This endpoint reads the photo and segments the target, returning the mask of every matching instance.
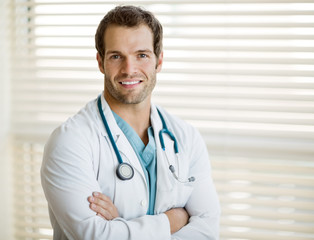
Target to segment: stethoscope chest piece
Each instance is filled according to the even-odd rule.
[[[134,170],[132,166],[130,164],[126,163],[125,164],[124,162],[119,164],[116,170],[116,173],[119,179],[124,180],[130,180],[134,175]]]

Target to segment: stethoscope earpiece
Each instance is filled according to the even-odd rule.
[[[180,180],[178,176],[176,175],[174,166],[172,164],[171,166],[170,164],[169,169],[176,180],[181,183],[186,183],[193,182],[195,181],[195,177],[192,177],[194,176],[188,178],[187,181]]]
[[[191,176],[193,177],[188,178],[189,183],[190,182],[194,182],[195,181],[195,177]]]

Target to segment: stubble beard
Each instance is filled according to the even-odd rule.
[[[123,104],[138,104],[144,101],[152,92],[156,84],[156,73],[149,75],[149,79],[148,83],[150,84],[145,85],[141,92],[137,93],[133,93],[137,90],[133,89],[135,90],[130,89],[126,94],[121,93],[112,83],[110,79],[110,76],[105,75],[105,87],[112,98],[118,102],[119,102]],[[121,78],[121,79],[125,78],[129,78],[127,75],[123,77],[119,77],[117,81],[115,78],[115,83],[119,82],[118,80]],[[142,79],[144,78],[141,76],[133,76],[133,78],[139,77]]]

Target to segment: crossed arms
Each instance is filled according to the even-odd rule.
[[[119,215],[118,211],[116,207],[113,203],[110,198],[103,194],[98,192],[93,192],[92,196],[88,197],[88,202],[89,200],[91,210],[95,211],[98,216],[100,216],[106,220],[112,220],[115,218],[119,217]],[[189,215],[185,209],[183,208],[174,208],[165,212],[166,216],[167,216],[169,221],[171,234],[173,234],[178,231],[187,224],[189,219]]]

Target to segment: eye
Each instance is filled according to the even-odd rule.
[[[119,55],[112,55],[111,54],[110,59],[120,59],[122,57]]]
[[[147,54],[141,53],[140,55],[139,53],[139,58],[147,58],[149,56]]]

